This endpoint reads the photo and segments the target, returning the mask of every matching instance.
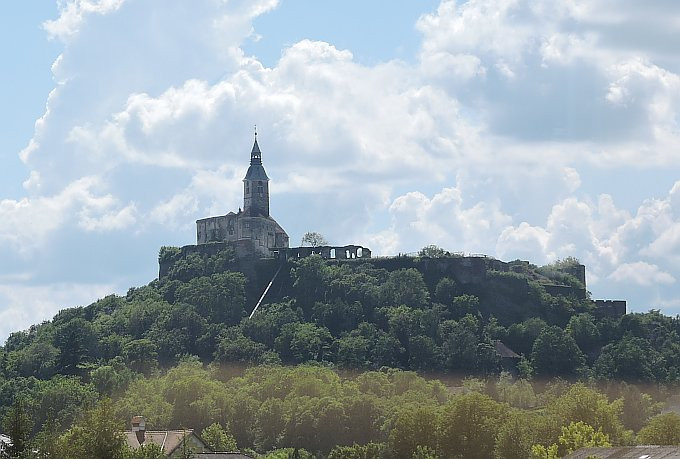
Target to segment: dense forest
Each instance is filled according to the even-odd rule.
[[[680,376],[680,320],[655,311],[618,317],[598,316],[589,297],[548,295],[545,280],[578,287],[579,281],[569,274],[573,259],[541,267],[526,264],[512,272],[490,272],[485,285],[461,283],[456,278],[425,276],[415,267],[385,269],[365,260],[339,263],[312,256],[291,262],[276,291],[249,320],[254,301],[252,281],[235,268],[234,252],[178,257],[177,249],[163,248],[159,258],[176,257],[167,276],[120,296],[108,296],[86,307],[64,309],[49,321],[10,335],[0,353],[0,413],[6,432],[20,440],[28,457],[91,457],[97,441],[109,441],[106,447],[123,457],[154,457],[155,451],[126,452],[117,434],[134,414],[146,416],[149,429],[193,428],[219,448],[240,448],[274,457],[388,458],[471,457],[555,457],[584,444],[680,443],[680,417],[661,413],[662,403],[675,394]],[[495,349],[499,341],[520,355],[520,359],[504,359]],[[422,256],[447,257],[448,253],[428,248]],[[518,296],[514,284],[527,286]]]

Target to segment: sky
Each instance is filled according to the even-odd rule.
[[[272,214],[287,231],[294,246],[306,231],[320,231],[332,244],[360,243],[379,255],[414,252],[432,243],[451,251],[489,255],[505,260],[523,259],[539,265],[574,255],[587,266],[588,289],[594,298],[627,299],[630,311],[657,309],[672,315],[680,313],[680,13],[676,0],[420,0],[329,1],[273,0],[72,0],[30,2],[6,1],[0,20],[0,291],[0,342],[12,332],[49,319],[61,308],[86,305],[103,296],[146,284],[156,278],[158,248],[195,243],[195,219],[223,214],[242,206],[241,182],[248,165],[255,124],[270,184]]]

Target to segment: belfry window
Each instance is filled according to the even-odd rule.
[[[257,191],[261,197],[263,194],[263,185],[261,181],[258,182]]]
[[[250,193],[249,186],[249,182],[246,182],[245,185],[245,193],[248,194]]]

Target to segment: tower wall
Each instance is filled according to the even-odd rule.
[[[247,178],[244,181],[244,211],[252,210],[254,214],[265,216],[269,216],[269,193],[268,180],[251,180]]]

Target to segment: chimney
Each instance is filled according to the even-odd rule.
[[[134,416],[131,421],[132,427],[132,432],[134,432],[140,445],[144,444],[145,436],[145,421],[144,417],[140,416]]]

